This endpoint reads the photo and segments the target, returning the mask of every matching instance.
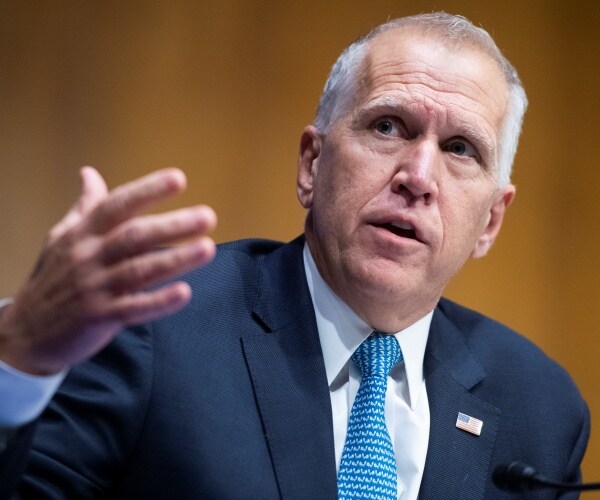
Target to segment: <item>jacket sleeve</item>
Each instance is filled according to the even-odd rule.
[[[583,416],[581,420],[581,424],[580,431],[571,453],[568,464],[567,473],[563,479],[564,482],[582,482],[581,465],[588,443],[590,432],[590,415],[588,406],[582,401],[583,408],[582,409]],[[558,496],[562,500],[577,500],[581,492],[566,492]]]
[[[28,425],[12,429],[0,429],[0,500],[6,500],[12,497],[22,476],[26,466],[33,434],[35,427],[35,422]]]
[[[135,448],[143,425],[152,383],[152,348],[148,331],[140,327],[119,334],[110,345],[92,359],[74,367],[67,376],[50,404],[38,420],[26,471],[20,484],[16,498],[38,498],[49,499],[82,498],[89,499],[109,496],[119,476],[127,465],[129,456]]]

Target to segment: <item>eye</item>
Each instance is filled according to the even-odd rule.
[[[381,134],[387,136],[397,136],[401,135],[401,129],[397,119],[389,117],[386,117],[375,120],[371,127],[376,131]]]
[[[463,139],[452,139],[446,143],[443,149],[448,152],[458,156],[464,156],[469,157],[478,158],[478,154],[476,149],[467,141]]]

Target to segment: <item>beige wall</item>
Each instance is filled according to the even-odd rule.
[[[46,229],[60,217],[78,193],[77,167],[86,163],[100,167],[111,186],[166,164],[182,166],[190,177],[190,189],[177,203],[207,202],[216,208],[221,218],[216,240],[255,236],[288,240],[302,231],[303,214],[294,198],[295,158],[301,128],[311,120],[326,73],[339,51],[359,34],[390,17],[438,9],[461,13],[487,28],[520,71],[531,101],[514,177],[519,192],[497,246],[486,260],[470,263],[448,290],[449,296],[497,318],[527,335],[569,370],[589,402],[595,428],[600,420],[600,348],[597,306],[600,302],[600,269],[598,265],[600,170],[597,160],[600,130],[600,2],[539,2],[403,1],[334,1],[95,2],[82,0],[69,2],[4,2],[0,11],[0,213],[1,241],[0,296],[13,294],[31,266]],[[600,433],[594,433],[584,466],[588,478],[600,479]]]

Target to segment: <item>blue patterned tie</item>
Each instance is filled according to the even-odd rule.
[[[399,344],[394,336],[373,332],[357,349],[352,357],[362,374],[361,382],[351,412],[346,440],[342,455],[338,477],[338,499],[397,499],[397,468],[392,443],[386,426],[384,410],[387,378],[393,366],[403,359]]]

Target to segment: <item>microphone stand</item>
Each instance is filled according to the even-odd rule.
[[[594,483],[569,483],[550,480],[540,474],[531,466],[518,462],[513,462],[508,465],[502,465],[495,468],[493,475],[493,482],[498,488],[515,492],[546,488],[552,488],[567,491],[583,491],[596,490],[600,489],[600,482]]]

